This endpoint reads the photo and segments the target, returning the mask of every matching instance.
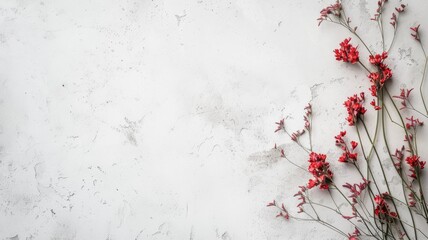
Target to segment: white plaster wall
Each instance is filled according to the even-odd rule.
[[[341,105],[347,95],[367,89],[367,81],[362,70],[335,62],[332,51],[349,33],[330,24],[317,25],[319,10],[333,1],[225,0],[73,0],[0,0],[0,239],[221,239],[225,240],[254,239],[336,239],[340,238],[321,226],[274,219],[275,211],[264,206],[273,199],[290,199],[297,186],[306,183],[308,178],[270,151],[274,144],[284,144],[290,141],[273,133],[275,121],[287,116],[291,128],[300,125],[303,106],[313,98],[318,149],[325,152],[334,148],[332,137],[341,127],[345,114]],[[392,51],[392,57],[407,68],[400,73],[408,77],[413,70],[420,74],[422,56],[409,36],[408,27],[417,22],[428,25],[428,3],[422,0],[411,2],[403,21],[398,43]],[[371,0],[346,3],[364,37],[378,35],[374,24],[364,25],[375,7]],[[303,165],[307,158],[296,149],[291,151]],[[368,37],[373,49],[379,49],[379,43]],[[418,81],[416,76],[402,81]]]

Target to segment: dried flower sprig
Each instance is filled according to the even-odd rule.
[[[353,165],[363,181],[359,183],[338,184],[338,179],[335,179],[326,155],[314,151],[312,141],[312,105],[305,107],[304,128],[289,134],[283,120],[278,121],[276,132],[284,132],[309,155],[307,169],[290,160],[283,149],[278,149],[282,157],[309,174],[308,180],[293,197],[298,197],[297,213],[304,214],[306,218],[293,217],[283,203],[281,207],[274,201],[267,206],[276,206],[279,210],[278,217],[318,222],[348,239],[417,239],[421,237],[428,239],[428,210],[422,178],[426,163],[419,149],[418,135],[424,122],[418,117],[428,118],[428,110],[422,89],[428,66],[428,57],[421,42],[420,25],[410,28],[412,36],[420,46],[425,58],[423,73],[419,87],[420,97],[425,110],[416,109],[413,104],[415,97],[412,93],[413,88],[408,89],[402,88],[399,95],[391,96],[388,89],[393,76],[392,70],[387,64],[388,54],[394,43],[400,15],[406,11],[406,5],[401,4],[393,9],[389,22],[393,29],[393,35],[390,45],[386,47],[384,35],[383,16],[388,0],[377,0],[377,8],[372,20],[377,22],[381,37],[382,51],[372,51],[357,33],[357,28],[351,26],[351,19],[347,16],[342,2],[338,0],[335,3],[321,10],[318,25],[325,21],[334,23],[346,28],[355,36],[368,52],[367,66],[363,63],[358,46],[351,42],[351,37],[344,39],[333,52],[336,60],[344,63],[361,65],[367,73],[369,80],[369,92],[372,98],[369,104],[374,108],[366,109],[364,92],[350,96],[343,104],[347,112],[346,123],[357,133],[358,141],[348,140],[347,131],[341,131],[335,138],[335,143],[341,150],[338,162]],[[339,215],[349,223],[353,230],[345,231],[324,219],[318,208],[324,209]],[[403,146],[392,152],[387,128],[390,122],[399,127],[399,133],[404,135]],[[319,203],[307,194],[319,188],[330,195],[333,206]],[[392,175],[401,180],[402,193],[392,190],[390,179]],[[372,119],[365,119],[366,111],[375,111],[374,132],[370,132],[368,125]],[[379,151],[378,133],[382,133],[386,152]],[[305,147],[300,140],[306,132],[311,146]],[[387,171],[384,159],[389,159],[393,167],[393,172]],[[345,211],[339,201],[348,203],[349,209]],[[418,116],[408,115],[406,110],[414,111]],[[351,195],[345,195],[342,189],[347,189]],[[363,173],[362,167],[367,168],[367,173]],[[399,100],[400,107],[393,100]],[[373,160],[377,160],[376,166]]]

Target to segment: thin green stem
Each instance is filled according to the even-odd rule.
[[[402,181],[402,189],[403,193],[406,203],[405,205],[407,206],[409,213],[410,214],[413,226],[415,238],[417,240],[418,238],[418,236],[416,230],[416,225],[414,219],[413,213],[409,206],[408,201],[406,196],[406,192],[404,186],[405,183],[406,185],[406,182],[403,177],[401,171],[401,167],[400,165],[400,170],[397,168],[396,168],[392,157],[387,138],[385,128],[385,117],[384,119],[385,114],[384,113],[385,105],[383,101],[383,90],[382,93],[382,104],[382,128],[383,136],[386,148],[387,148],[387,151],[392,164],[396,170]]]
[[[395,109],[398,115],[401,122],[402,127],[403,125],[403,129],[405,132],[406,138],[409,139],[410,139],[409,134],[407,130],[404,126],[405,126],[404,120],[398,108],[392,98],[386,86],[383,87],[383,88],[387,94]],[[411,152],[413,156],[414,154],[414,150],[412,145],[409,140],[408,143],[410,149],[410,153]]]
[[[370,221],[365,220],[362,215],[361,215],[357,209],[355,209],[355,210],[358,215],[362,220],[363,223],[366,227],[369,232],[374,236],[374,234],[370,231],[372,230],[368,227],[367,223],[368,223],[374,228]],[[349,200],[337,186],[333,183],[334,189],[336,189],[348,203],[349,204],[352,206],[352,204]]]
[[[369,161],[365,153],[363,144],[362,140],[361,135],[357,126],[355,127],[358,137],[358,138],[360,142],[361,147],[364,158],[366,160],[367,168],[369,174],[367,174],[367,178],[369,181],[369,177],[371,174],[373,182],[378,192],[378,193],[382,193],[381,192],[378,186],[375,178],[369,163]]]
[[[419,90],[423,105],[428,116],[428,109],[424,98],[423,89],[423,84],[425,79],[427,66],[428,66],[428,57],[425,52],[425,50],[421,42],[419,40],[420,45],[424,55],[425,59],[425,61],[423,73],[419,88]]]
[[[386,177],[385,171],[381,162],[380,157],[376,149],[376,147],[374,147],[375,154],[376,154],[381,171],[385,181],[386,186],[390,195],[392,195],[392,194],[388,181]],[[361,121],[366,132],[368,138],[373,146],[374,146],[374,144],[369,134],[369,132],[365,123],[363,119],[360,118]],[[391,201],[398,216],[399,216],[399,213],[396,205],[394,200],[392,199]],[[407,237],[409,238],[408,234],[403,224],[401,224],[404,232]]]

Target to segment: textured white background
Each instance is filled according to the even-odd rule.
[[[369,88],[365,74],[358,67],[337,63],[331,52],[349,33],[329,23],[316,27],[320,9],[334,1],[237,0],[233,1],[215,0],[92,0],[0,0],[0,239],[220,239],[225,240],[256,239],[338,239],[336,235],[321,226],[275,219],[275,211],[264,206],[274,198],[292,207],[294,203],[291,197],[297,186],[306,183],[308,176],[282,160],[272,150],[274,143],[287,144],[288,140],[273,133],[275,121],[286,116],[291,129],[300,128],[303,106],[313,98],[315,117],[317,150],[327,152],[335,147],[331,138],[341,129],[345,115],[341,105],[346,95]],[[416,44],[410,39],[408,27],[417,22],[428,24],[426,1],[412,1],[403,20],[398,41],[391,53],[391,58],[405,67],[395,71],[404,76],[403,82],[410,86],[419,81],[422,56]],[[380,51],[376,25],[366,20],[374,13],[375,2],[367,0],[344,4],[373,50]],[[295,149],[289,153],[303,165],[307,158]],[[362,57],[368,54],[360,47]],[[390,1],[393,7],[398,1]]]

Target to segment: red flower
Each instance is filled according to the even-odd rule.
[[[400,170],[402,167],[402,163],[404,159],[404,154],[405,148],[403,145],[401,149],[396,149],[396,150],[393,156],[394,156],[397,161],[397,162],[394,163],[395,168],[398,170]]]
[[[383,54],[370,55],[369,58],[369,62],[374,65],[378,67],[378,72],[373,72],[368,75],[369,80],[370,78],[371,85],[370,89],[372,97],[373,96],[377,96],[377,94],[378,90],[382,88],[386,81],[390,79],[392,76],[392,72],[390,68],[385,64],[384,65],[384,61],[388,56],[389,55],[385,52],[381,53]]]
[[[284,205],[283,203],[280,209],[281,210],[280,213],[277,214],[276,217],[282,217],[286,219],[287,221],[289,218],[289,214]],[[279,208],[278,205],[277,207]]]
[[[388,66],[384,64],[380,64],[379,66],[382,72],[383,77],[380,80],[380,84],[383,86],[386,81],[387,80],[391,78],[392,76],[392,71]]]
[[[278,206],[275,200],[274,200],[266,205],[268,206],[266,207],[270,207],[274,206],[280,209],[280,212],[275,216],[278,217],[282,217],[286,219],[287,221],[289,218],[290,217],[288,212],[283,203],[280,208],[279,206]]]
[[[409,100],[410,94],[413,89],[412,87],[412,89],[408,90],[410,89],[400,89],[400,95],[398,96],[394,96],[392,97],[397,98],[403,100],[401,101],[402,107],[401,106],[400,110],[405,108],[407,107],[407,103]]]
[[[379,219],[389,221],[387,222],[391,222],[397,217],[397,213],[395,212],[390,211],[389,207],[384,198],[379,195],[376,195],[374,199],[375,203],[376,203],[376,207],[374,211],[375,214]]]
[[[392,14],[390,25],[391,24],[395,29],[397,25],[397,20],[398,20],[397,16],[400,13],[404,12],[405,10],[406,5],[402,4],[401,5],[400,7],[396,7],[395,9],[397,13],[397,14],[394,11]]]
[[[305,112],[304,119],[305,125],[305,129],[309,131],[310,131],[311,125],[310,121],[309,119],[312,114],[312,107],[310,103],[308,103],[308,105],[304,107]]]
[[[382,108],[380,106],[376,105],[376,103],[374,99],[370,102],[370,106],[371,104],[373,106],[375,110],[379,110]]]
[[[376,195],[374,199],[375,203],[378,205],[384,204],[384,200],[380,195]]]
[[[346,131],[340,131],[339,135],[335,136],[336,141],[336,145],[339,146],[340,146],[345,143],[343,139],[343,138],[346,134]]]
[[[415,27],[412,27],[410,28],[413,33],[411,33],[411,35],[415,40],[420,41],[419,29],[420,25],[419,25]]]
[[[353,233],[351,234],[348,233],[348,240],[358,240],[358,236],[362,235],[361,234],[359,230],[355,227],[355,229]]]
[[[310,189],[318,185],[319,184],[318,181],[311,179],[309,179],[307,187]]]
[[[297,206],[299,209],[303,211],[302,207],[305,203],[306,205],[306,199],[305,194],[306,190],[307,190],[305,186],[300,186],[299,185],[300,191],[297,192],[294,196],[294,197],[298,197],[298,201],[299,199],[300,201]]]
[[[376,9],[376,13],[372,19],[371,17],[371,20],[376,21],[380,20],[379,19],[380,14],[383,12],[383,8],[384,4],[389,0],[380,0],[376,3],[378,4],[378,8]]]
[[[355,152],[354,151],[358,145],[358,143],[354,141],[352,141],[350,142],[351,146],[350,149],[348,146],[344,139],[343,139],[346,134],[346,131],[341,131],[339,135],[335,136],[336,142],[336,146],[340,147],[342,150],[343,151],[341,156],[339,157],[338,161],[346,163],[347,162],[353,162],[357,161],[357,157],[359,155]]]
[[[328,19],[329,15],[334,15],[332,16],[340,17],[341,15],[341,11],[342,7],[341,3],[337,0],[336,3],[329,6],[325,8],[320,11],[320,16],[317,20],[319,21],[318,27],[323,21]]]
[[[305,132],[304,128],[303,130],[298,130],[295,132],[291,134],[291,139],[296,142],[297,142],[298,138],[305,133]]]
[[[373,72],[368,75],[368,76],[372,83],[373,82],[377,82],[379,80],[380,76],[381,75],[377,72]]]
[[[349,43],[351,39],[352,38],[350,38],[343,40],[340,44],[340,49],[335,49],[334,51],[336,59],[336,60],[345,62],[349,62],[353,64],[359,61],[359,53],[356,47]]]
[[[364,115],[367,110],[363,107],[362,103],[364,102],[364,94],[363,91],[358,98],[357,94],[352,95],[354,96],[348,97],[348,100],[344,102],[344,106],[347,108],[348,116],[346,119],[348,122],[349,126],[353,126],[357,120],[359,116]]]
[[[352,150],[353,149],[355,149],[358,145],[358,143],[354,141],[351,141]]]
[[[378,64],[383,63],[383,59],[384,61],[388,56],[387,52],[383,52],[382,54],[376,54],[375,56],[371,55],[369,57],[369,62],[374,65],[380,65]]]
[[[329,168],[329,164],[326,160],[326,155],[324,154],[319,154],[314,152],[310,152],[309,158],[308,162],[310,163],[308,167],[308,171],[313,175],[313,179],[309,179],[307,187],[310,189],[318,185],[320,189],[329,189],[329,184],[332,182],[333,174]]]
[[[421,161],[419,156],[415,155],[414,155],[406,158],[406,161],[410,168],[410,172],[413,173],[409,176],[411,177],[415,179],[416,179],[420,171],[420,170],[424,169],[424,167],[426,163],[425,161]]]
[[[353,162],[357,161],[357,155],[358,157],[357,153],[343,152],[341,156],[340,156],[338,161],[341,162],[345,163],[348,162]],[[353,161],[350,161],[351,160]]]
[[[347,197],[351,198],[352,215],[353,217],[357,217],[358,213],[357,215],[356,204],[358,203],[357,199],[361,194],[364,189],[366,189],[370,182],[364,178],[363,177],[363,182],[358,184],[354,184],[352,185],[348,183],[344,184],[343,187],[349,189],[351,193],[351,195]]]
[[[266,207],[275,206],[276,206],[276,201],[274,200],[266,205],[268,206]]]
[[[417,130],[416,129],[416,127],[419,126],[423,126],[423,122],[416,118],[416,119],[412,116],[410,118],[406,118],[406,119],[408,122],[406,124],[406,128],[410,130],[411,129]]]
[[[416,205],[416,200],[413,193],[412,192],[408,194],[409,198],[409,206],[411,207],[415,207]]]
[[[353,199],[355,199],[361,195],[362,191],[366,189],[370,182],[364,178],[363,177],[363,182],[361,183],[351,185],[350,183],[347,183],[343,185],[343,187],[349,189],[352,194],[349,197]]]
[[[396,7],[395,10],[399,13],[404,12],[406,5],[402,4],[401,3],[400,7]]]
[[[278,122],[275,122],[276,125],[277,123],[277,129],[274,131],[277,132],[281,130],[284,130],[285,125],[284,123],[284,119],[282,119]]]

